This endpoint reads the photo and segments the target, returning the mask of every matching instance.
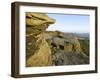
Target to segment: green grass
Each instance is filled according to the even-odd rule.
[[[79,40],[79,41],[81,45],[81,47],[84,53],[88,56],[89,56],[89,40],[85,39],[86,40]]]

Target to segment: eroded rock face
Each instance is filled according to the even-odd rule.
[[[66,35],[62,32],[57,32],[59,31],[54,32],[50,31],[52,32],[48,31],[50,32],[45,32],[45,36],[47,41],[51,43],[51,45],[53,45],[59,48],[61,47],[65,52],[73,52],[80,53],[82,51],[81,48],[80,44],[77,37],[74,36],[70,34],[66,34]]]
[[[26,33],[27,35],[31,33],[35,36],[41,33],[46,30],[46,27],[47,29],[49,25],[54,23],[56,21],[54,19],[50,18],[45,14],[41,13],[38,13],[26,12],[26,29],[27,27]]]
[[[44,36],[44,32],[49,25],[54,23],[55,21],[55,20],[50,18],[45,14],[41,13],[27,12],[26,15],[26,65],[27,67],[42,66],[48,66],[52,65],[52,61],[51,56],[52,55],[51,52],[50,47],[49,47],[47,42],[46,41]]]
[[[70,33],[65,33],[57,31],[53,32],[54,31],[49,32],[51,31],[47,32],[45,32],[45,36],[47,41],[51,47],[52,57],[52,59],[53,65],[57,65],[55,66],[60,65],[74,65],[85,64],[89,64],[89,57],[82,51],[80,42],[79,41],[77,37]]]

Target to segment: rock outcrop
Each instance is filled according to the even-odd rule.
[[[89,62],[89,57],[82,51],[82,47],[78,39],[79,38],[74,35],[70,33],[65,33],[57,31],[53,32],[54,31],[47,31],[46,33],[45,31],[45,36],[47,41],[51,47],[52,57],[53,66],[54,65],[75,65],[84,64],[88,64]]]
[[[45,36],[47,41],[49,41],[47,42],[52,44],[50,45],[54,45],[59,48],[59,47],[63,46],[62,47],[65,52],[72,51],[78,53],[82,51],[81,49],[80,42],[79,42],[77,37],[71,34],[66,34],[68,33],[65,34],[62,32],[57,31],[53,32],[51,31],[47,31],[49,32],[45,32]]]
[[[26,65],[27,67],[42,66],[48,66],[52,65],[52,56],[50,48],[48,45],[48,44],[45,39],[44,34],[44,32],[49,25],[54,23],[55,21],[55,20],[47,16],[46,14],[42,13],[26,12]]]

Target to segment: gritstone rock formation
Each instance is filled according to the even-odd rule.
[[[80,46],[82,46],[79,41],[77,37],[70,33],[65,33],[57,31],[53,32],[54,31],[47,31],[46,33],[45,31],[45,36],[47,41],[51,48],[52,55],[52,59],[53,65],[72,65],[85,64],[89,64],[89,57],[82,51],[82,47]]]
[[[48,27],[50,24],[54,24],[55,20],[47,16],[46,14],[42,13],[26,12],[26,65],[27,67],[42,66],[48,66],[52,65],[52,61],[51,57],[52,59],[51,54],[52,56],[51,52],[50,47],[49,47],[47,42],[46,41],[44,36],[44,32]]]

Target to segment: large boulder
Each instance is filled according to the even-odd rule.
[[[52,65],[52,58],[51,60],[52,56],[51,51],[49,45],[48,47],[48,43],[46,41],[44,36],[44,32],[49,25],[54,23],[55,21],[55,20],[47,16],[46,14],[42,13],[27,12],[26,15],[26,65],[27,67],[42,66],[48,66]]]

